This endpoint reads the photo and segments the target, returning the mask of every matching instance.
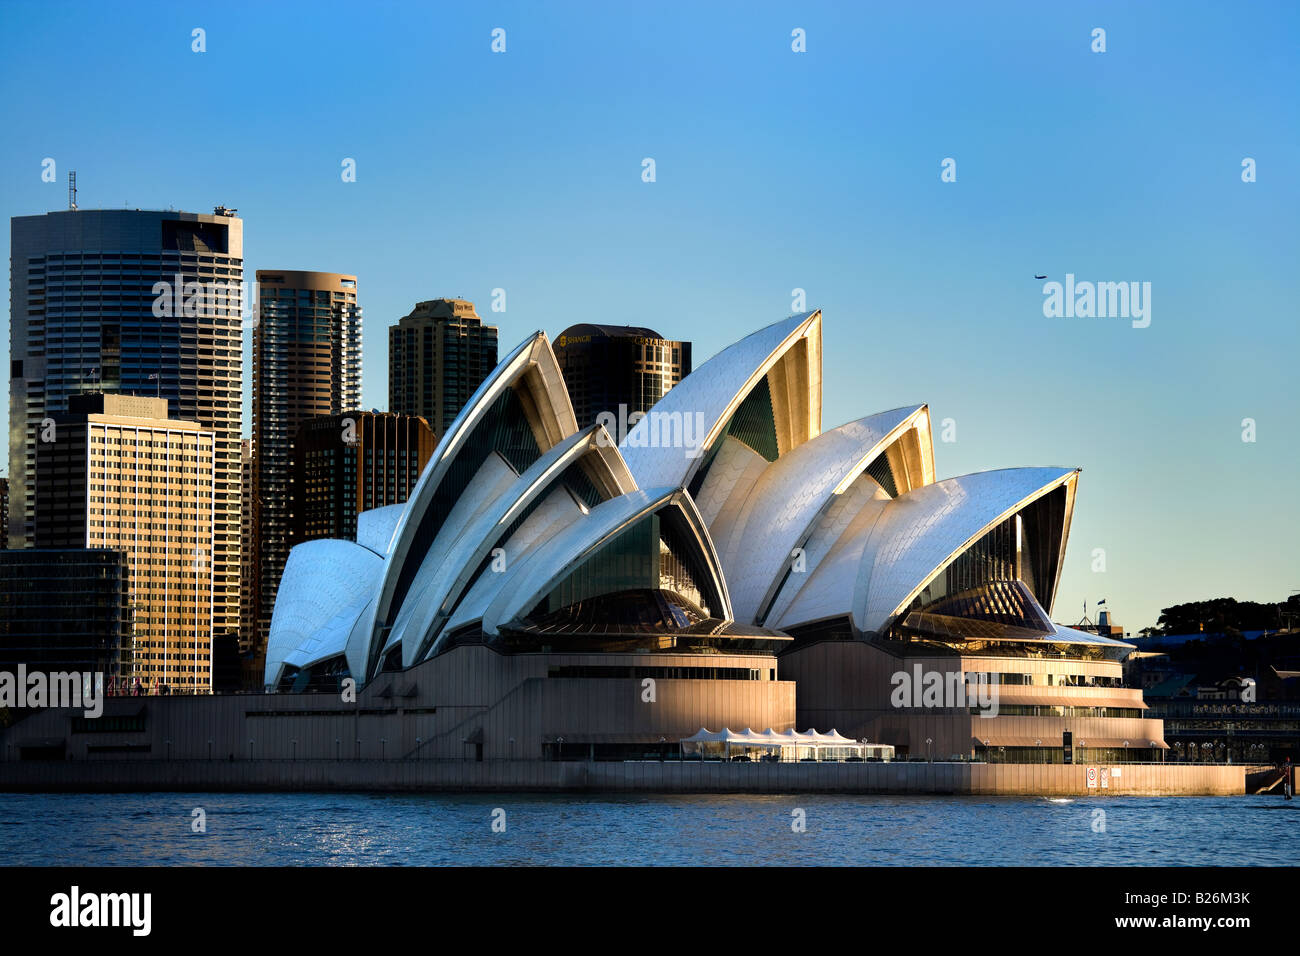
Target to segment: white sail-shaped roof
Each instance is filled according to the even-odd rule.
[[[703,452],[714,445],[734,412],[764,376],[770,376],[774,422],[782,453],[819,434],[821,419],[821,312],[813,311],[795,315],[757,331],[713,356],[671,389],[629,433],[619,447],[640,487],[686,487],[705,457]],[[667,421],[682,422],[689,416],[703,426],[691,429],[694,447],[662,447],[659,438]]]
[[[500,626],[524,615],[594,551],[645,517],[664,508],[675,507],[680,511],[696,534],[696,544],[712,577],[711,582],[700,582],[702,586],[711,586],[715,593],[713,615],[731,620],[730,604],[723,575],[704,524],[688,495],[679,489],[661,488],[635,491],[604,502],[529,553],[504,574],[495,598],[482,615],[482,627],[485,633],[497,634]]]
[[[394,533],[382,583],[369,612],[371,641],[380,629],[394,621],[410,590],[411,583],[426,554],[411,553],[417,540],[433,541],[441,527],[436,508],[442,486],[458,456],[470,444],[477,427],[487,419],[497,400],[513,389],[519,395],[527,423],[542,453],[578,430],[562,375],[546,335],[540,330],[511,352],[483,382],[443,436],[411,496],[406,509]],[[369,663],[375,661],[378,649],[372,646],[366,657]]]
[[[516,567],[521,560],[544,541],[554,538],[583,517],[583,505],[564,489],[558,487],[551,490],[503,546],[503,558],[506,569]],[[460,628],[481,621],[490,606],[511,578],[507,573],[492,572],[479,575],[455,609],[450,619],[441,631],[433,652],[438,652],[447,636]]]
[[[358,544],[374,552],[382,557],[386,557],[397,527],[406,508],[405,502],[359,512],[357,518],[356,540]]]
[[[359,615],[372,595],[385,562],[375,553],[353,542],[328,538],[301,543],[290,551],[280,583],[269,631],[264,680],[267,686],[277,686],[285,666],[302,667],[343,654],[349,634]]]
[[[931,578],[988,531],[1033,501],[1064,485],[1072,501],[1078,469],[1048,468],[1018,468],[976,473],[918,488],[888,503],[866,541],[855,589],[854,623],[864,632],[879,631],[904,609]],[[1066,533],[1062,532],[1061,550],[1063,554]],[[1067,504],[1067,529],[1070,510]]]
[[[885,412],[852,422],[822,434],[785,454],[766,468],[745,496],[743,506],[734,512],[725,507],[710,528],[730,583],[736,618],[747,623],[762,623],[761,619],[792,563],[794,549],[802,547],[814,530],[817,519],[829,508],[833,498],[847,490],[862,472],[907,430],[917,428],[917,422],[929,418],[926,406],[918,405]]]
[[[560,479],[567,468],[589,455],[607,495],[612,497],[635,490],[635,484],[604,426],[597,425],[571,435],[540,457],[535,463],[492,498],[463,529],[457,528],[453,539],[439,549],[443,533],[435,543],[437,557],[427,581],[419,578],[394,627],[388,643],[402,642],[405,667],[424,657],[479,567],[487,559],[510,524]],[[452,538],[451,529],[443,528],[448,538]]]
[[[804,570],[791,574],[766,619],[766,626],[785,629],[851,615],[863,551],[872,527],[892,500],[882,487],[869,476],[863,475],[830,506],[805,548]]]

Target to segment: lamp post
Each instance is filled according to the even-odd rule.
[[[933,742],[932,738],[928,737],[926,738],[927,750],[927,761],[932,762],[931,746]]]
[[[249,759],[251,760],[253,757],[253,750],[255,741],[251,738],[248,743],[249,749]]]
[[[336,760],[341,759],[341,742],[340,738],[336,738],[335,742],[336,746]]]
[[[564,738],[560,735],[557,739],[557,743],[558,747],[557,752],[557,760],[562,762],[562,746]]]
[[[381,748],[381,760],[385,758],[386,742],[386,738],[380,738]]]
[[[169,738],[166,738],[164,742],[166,747],[167,759],[170,760],[171,754],[171,742]]]
[[[1046,762],[1041,759],[1045,756],[1041,752],[1041,739],[1035,739],[1035,746],[1038,750],[1038,754],[1039,762]]]
[[[208,757],[210,761],[212,758],[212,752],[213,742],[210,738],[207,742],[208,748]]]
[[[291,754],[293,759],[296,760],[296,755],[297,739],[291,739],[291,745],[292,749]]]

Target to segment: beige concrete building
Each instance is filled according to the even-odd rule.
[[[132,624],[130,679],[138,679],[147,691],[166,689],[173,693],[210,693],[214,618],[215,433],[197,423],[168,420],[166,399],[119,395],[92,394],[72,397],[70,414],[56,419],[50,441],[41,441],[36,458],[37,519],[35,532],[38,547],[75,547],[119,550],[127,555]]]

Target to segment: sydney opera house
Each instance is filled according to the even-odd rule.
[[[540,331],[513,350],[484,382],[443,438],[408,502],[360,514],[356,540],[315,540],[294,547],[286,565],[271,626],[264,682],[270,692],[334,691],[354,680],[361,713],[399,703],[419,727],[402,747],[418,758],[617,759],[666,751],[702,728],[817,729],[894,746],[901,755],[1017,762],[1060,762],[1068,739],[1078,760],[1155,760],[1165,747],[1160,721],[1145,718],[1141,691],[1122,687],[1120,661],[1131,646],[1051,622],[1078,483],[1076,468],[1014,468],[937,480],[927,405],[896,408],[822,431],[821,313],[787,317],[726,348],[686,377],[623,437],[599,425],[579,431],[551,344]],[[940,690],[991,684],[995,706]]]

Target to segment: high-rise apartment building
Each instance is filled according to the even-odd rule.
[[[260,605],[258,601],[259,587],[257,533],[257,498],[255,492],[255,446],[252,439],[242,439],[240,445],[241,477],[241,539],[245,544],[241,551],[240,627],[238,637],[240,654],[250,653],[257,642],[257,622]]]
[[[34,535],[37,548],[81,548],[118,550],[126,554],[133,625],[130,674],[151,691],[164,689],[177,694],[211,692],[214,599],[213,564],[215,501],[215,433],[197,423],[168,420],[166,399],[108,394],[72,395],[69,412],[55,417],[37,446],[35,491],[38,503]]]
[[[312,418],[299,427],[294,446],[292,543],[321,538],[356,540],[357,513],[406,501],[437,445],[433,434],[424,418],[389,413],[349,412],[344,414]]]
[[[162,398],[168,406],[164,419],[197,423],[213,433],[216,488],[213,505],[213,628],[232,633],[239,624],[241,349],[242,221],[222,206],[211,215],[164,211],[116,210],[69,210],[11,219],[10,545],[32,547],[39,505],[32,494],[37,451],[46,420],[68,411],[71,396],[87,392],[112,392]]]
[[[0,550],[8,549],[9,502],[9,482],[7,478],[0,478]]]
[[[497,363],[497,327],[483,324],[472,303],[466,300],[442,298],[417,303],[411,313],[389,328],[389,412],[424,417],[439,439],[446,433],[456,416]]]
[[[299,426],[309,418],[358,409],[361,399],[362,313],[357,300],[356,276],[321,272],[257,270],[259,320],[253,335],[253,400],[254,478],[258,564],[258,631],[253,666],[260,667],[279,581],[291,545],[293,440]]]
[[[664,340],[656,331],[642,327],[578,324],[565,329],[556,340],[554,349],[580,429],[594,425],[601,413],[608,412],[621,422],[634,413],[646,412],[691,371],[691,342]]]

